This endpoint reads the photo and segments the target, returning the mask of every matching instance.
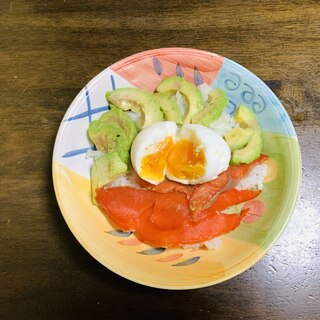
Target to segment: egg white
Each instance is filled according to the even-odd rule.
[[[140,131],[136,137],[132,145],[131,150],[131,159],[132,165],[137,174],[140,176],[141,170],[141,164],[143,157],[149,154],[155,153],[157,151],[155,147],[157,144],[163,141],[168,137],[174,137],[177,130],[177,126],[175,122],[169,121],[162,122],[158,122],[147,127]],[[143,179],[153,184],[158,184],[165,179],[159,181],[150,179],[143,177]],[[164,174],[165,176],[165,169]]]
[[[197,179],[190,179],[192,180],[178,178],[172,175],[167,172],[166,175],[168,179],[185,184],[200,184],[217,178],[217,176],[228,168],[231,156],[231,152],[229,146],[222,137],[208,128],[200,125],[192,124],[186,124],[177,131],[175,142],[182,140],[192,141],[195,146],[203,151],[205,156],[206,162],[204,165],[205,169],[205,174],[201,177]]]
[[[142,158],[150,154],[157,152],[156,145],[164,140],[168,137],[172,137],[174,143],[183,140],[191,141],[195,146],[203,151],[205,156],[205,174],[201,177],[197,179],[182,179],[170,174],[164,168],[162,180],[154,180],[143,177],[142,178],[152,184],[156,185],[163,181],[165,176],[170,180],[179,182],[185,184],[200,184],[215,179],[217,176],[228,168],[231,156],[231,152],[229,146],[222,137],[210,129],[201,125],[191,124],[184,125],[179,129],[174,121],[164,121],[153,124],[145,128],[139,132],[134,141],[131,148],[131,161],[134,169],[140,177]]]

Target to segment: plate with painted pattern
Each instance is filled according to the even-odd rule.
[[[244,67],[229,59],[214,53],[190,48],[162,48],[139,53],[119,61],[108,67],[90,81],[79,93],[66,111],[57,134],[53,154],[52,169],[55,194],[63,216],[69,228],[81,245],[98,261],[110,270],[123,277],[140,284],[163,289],[192,289],[213,285],[229,279],[245,271],[262,258],[282,233],[294,209],[301,180],[301,155],[296,133],[287,113],[279,100],[264,82]],[[263,152],[269,156],[268,175],[264,182],[263,192],[258,199],[264,206],[263,216],[251,223],[243,223],[235,230],[221,237],[221,245],[214,250],[189,248],[168,249],[151,247],[137,239],[134,234],[115,230],[101,211],[91,203],[90,186],[90,169],[93,159],[86,159],[86,152],[94,148],[87,135],[87,130],[90,123],[110,108],[104,96],[107,91],[123,87],[137,87],[153,92],[162,78],[177,75],[197,85],[205,83],[213,89],[220,88],[226,92],[229,102],[226,111],[232,115],[238,105],[243,104],[249,107],[256,115],[263,133]]]

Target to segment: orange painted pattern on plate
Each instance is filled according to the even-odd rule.
[[[132,239],[127,239],[119,241],[118,243],[123,244],[121,245],[132,246],[136,246],[141,244],[142,243],[139,239],[135,238],[130,238]]]
[[[248,209],[248,214],[242,218],[242,221],[246,223],[252,223],[259,219],[263,214],[265,210],[265,205],[261,200],[253,199],[255,200],[248,201],[248,202],[244,204],[243,209]]]
[[[176,254],[172,254],[168,256],[158,259],[156,259],[160,262],[170,262],[178,259],[182,257],[184,255],[179,253],[178,253]]]
[[[184,75],[184,78],[189,81],[194,83],[194,78],[195,66],[202,78],[204,83],[211,85],[215,79],[223,63],[224,59],[222,56],[204,51],[179,48],[168,48],[166,49],[158,49],[145,52],[141,54],[137,54],[113,64],[110,68],[135,86],[150,91],[154,91],[162,78],[176,75],[177,64],[179,63]],[[161,74],[159,75],[156,71],[153,63],[155,57],[161,64]]]

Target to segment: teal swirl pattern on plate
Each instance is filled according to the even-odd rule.
[[[213,88],[220,88],[226,92],[229,99],[229,103],[227,111],[232,114],[237,106],[241,104],[250,107],[257,115],[259,123],[263,131],[273,132],[293,137],[296,136],[292,123],[286,111],[276,96],[265,84],[265,83],[251,72],[237,63],[225,58],[221,69],[217,77],[212,85]]]

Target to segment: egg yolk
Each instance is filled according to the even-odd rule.
[[[196,147],[192,141],[182,140],[177,143],[173,147],[168,156],[167,163],[167,170],[170,175],[180,179],[185,179],[190,180],[197,179],[201,177],[205,174],[206,169],[205,168],[206,158],[203,150]]]
[[[152,148],[157,151],[153,153],[147,155],[143,157],[141,163],[140,176],[143,178],[155,181],[162,181],[164,178],[164,171],[166,167],[167,158],[169,153],[173,146],[172,137],[167,137],[166,139],[158,143],[153,145]]]

